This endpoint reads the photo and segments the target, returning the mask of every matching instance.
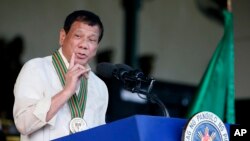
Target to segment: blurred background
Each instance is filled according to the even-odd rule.
[[[1,58],[2,63],[1,72],[0,115],[1,121],[0,128],[5,134],[12,135],[18,134],[13,124],[12,110],[13,106],[13,87],[18,73],[25,62],[35,57],[41,57],[49,55],[59,48],[59,30],[62,28],[65,17],[71,12],[75,10],[82,9],[91,10],[100,16],[104,26],[104,37],[101,43],[96,59],[91,62],[92,69],[95,71],[95,67],[99,62],[124,63],[136,68],[140,68],[146,74],[154,78],[156,82],[152,92],[158,95],[168,109],[171,117],[175,117],[184,118],[187,108],[192,97],[214,51],[223,34],[223,19],[219,12],[225,7],[225,0],[104,0],[73,0],[69,1],[65,0],[45,0],[41,1],[25,0],[20,1],[10,0],[1,0],[0,5],[0,36]],[[249,90],[250,78],[250,68],[249,64],[250,56],[250,20],[249,16],[250,8],[250,1],[246,0],[233,0],[232,4],[234,19],[235,64],[235,79],[236,121],[239,123],[245,121],[246,117],[242,109],[248,105],[250,98]],[[108,85],[110,93],[110,101],[107,116],[107,123],[136,114],[142,114],[161,115],[159,108],[155,105],[149,104],[136,95],[114,86],[113,80],[105,80]]]

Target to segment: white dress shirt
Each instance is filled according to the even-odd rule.
[[[51,104],[51,98],[60,91],[62,90],[62,86],[56,71],[52,63],[52,56],[48,56],[43,58],[36,58],[29,61],[25,63],[18,76],[14,89],[15,100],[13,112],[15,124],[17,128],[21,134],[21,141],[47,141],[71,134],[70,133],[69,124],[71,118],[71,114],[70,109],[68,103],[65,104],[51,120],[47,122],[45,121],[47,112],[48,112]],[[88,79],[87,98],[85,111],[83,117],[87,124],[87,128],[84,130],[91,128],[104,124],[105,124],[105,118],[108,102],[108,91],[106,86],[104,82],[91,71],[90,71]],[[63,56],[60,49],[59,53]],[[68,62],[64,63],[68,66]],[[65,57],[63,59],[65,62]]]

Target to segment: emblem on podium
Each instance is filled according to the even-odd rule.
[[[211,112],[203,111],[205,112],[200,112],[194,115],[188,122],[182,134],[182,141],[229,141],[229,138],[227,130],[224,123],[222,121],[218,116]]]

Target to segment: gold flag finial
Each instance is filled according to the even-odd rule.
[[[227,0],[227,10],[231,12],[232,12],[232,0]]]

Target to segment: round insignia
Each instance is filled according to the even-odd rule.
[[[70,122],[70,131],[73,133],[79,132],[80,131],[84,131],[82,130],[86,129],[87,125],[86,121],[84,119],[77,117],[75,118],[73,118]]]
[[[229,138],[227,130],[224,124],[218,116],[211,112],[203,111],[205,112],[200,112],[194,115],[188,122],[182,134],[182,141],[229,141]]]

